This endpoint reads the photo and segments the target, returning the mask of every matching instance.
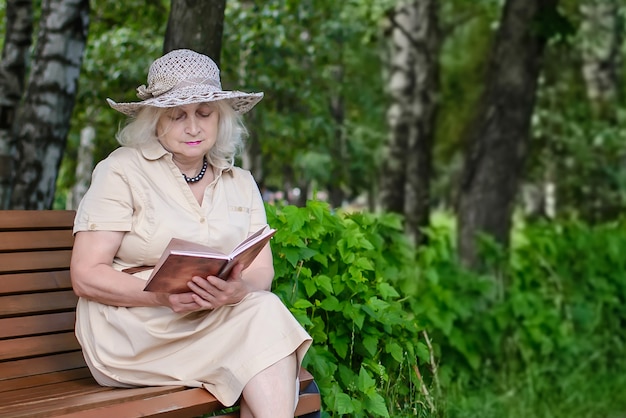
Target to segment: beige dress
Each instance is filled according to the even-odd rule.
[[[295,351],[300,363],[311,342],[311,338],[277,297],[268,291],[253,292],[237,304],[212,311],[178,314],[165,307],[137,307],[131,308],[111,306],[81,298],[77,307],[76,334],[93,375],[100,384],[110,386],[183,385],[205,388],[227,406],[236,402],[247,382],[259,372]],[[102,230],[126,232],[113,264],[116,269],[145,265],[154,265],[171,238],[175,237],[206,244],[227,253],[248,235],[267,223],[260,193],[250,173],[239,168],[217,173],[215,181],[206,189],[203,202],[199,205],[168,152],[156,141],[139,149],[124,147],[117,149],[94,169],[91,187],[78,208],[74,231]],[[136,274],[146,280],[151,271]]]

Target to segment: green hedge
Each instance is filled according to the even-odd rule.
[[[335,213],[325,203],[310,201],[304,209],[293,206],[267,206],[269,224],[279,229],[272,243],[277,278],[274,289],[315,340],[304,365],[312,371],[321,388],[325,416],[444,416],[449,404],[448,393],[516,376],[541,363],[546,385],[558,391],[560,374],[574,367],[589,366],[596,370],[608,370],[624,364],[622,357],[626,336],[626,258],[619,253],[626,248],[626,226],[620,222],[592,227],[577,222],[541,223],[517,228],[512,251],[507,252],[485,239],[481,250],[488,264],[483,275],[466,271],[456,262],[452,227],[437,223],[428,230],[430,244],[417,250],[407,242],[399,217],[387,214]]]

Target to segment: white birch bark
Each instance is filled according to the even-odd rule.
[[[391,16],[391,48],[389,80],[389,91],[392,101],[387,115],[390,134],[381,190],[381,206],[387,210],[403,214],[405,219],[405,229],[411,240],[418,245],[426,240],[421,230],[429,223],[430,203],[430,181],[432,169],[432,151],[437,105],[436,95],[439,85],[439,32],[437,14],[438,1],[434,0],[415,0],[399,4]]]
[[[91,176],[94,166],[93,158],[94,148],[94,143],[96,134],[94,126],[85,126],[80,133],[80,146],[79,146],[75,176],[76,181],[70,192],[67,200],[66,209],[77,209],[79,204],[87,190],[90,184]]]
[[[77,89],[80,69],[87,36],[89,5],[89,0],[43,0],[40,27],[32,69],[23,103],[17,112],[15,141],[12,145],[12,153],[15,170],[12,175],[14,179],[10,206],[15,209],[50,209],[53,203],[58,172],[64,151]]]
[[[582,71],[586,84],[588,96],[599,115],[611,117],[613,105],[618,95],[621,73],[621,50],[623,39],[623,24],[622,19],[619,15],[619,6],[617,0],[584,0],[581,9],[583,17],[580,30],[581,38]]]
[[[27,71],[28,54],[31,43],[33,28],[32,0],[8,0],[6,4],[6,29],[5,38],[0,65],[0,208],[9,208],[12,175],[12,161],[10,151],[16,109],[24,91],[25,75]]]

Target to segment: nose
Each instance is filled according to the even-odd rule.
[[[190,135],[194,136],[198,135],[200,131],[200,127],[198,122],[195,117],[191,117],[187,119],[187,123],[184,131]]]

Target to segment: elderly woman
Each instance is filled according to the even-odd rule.
[[[139,102],[117,103],[109,99],[110,106],[130,117],[129,122],[117,135],[121,146],[99,163],[94,171],[91,186],[78,208],[74,229],[75,241],[71,265],[72,283],[78,298],[76,333],[91,372],[100,384],[109,386],[180,385],[204,387],[228,407],[241,398],[241,416],[293,417],[298,369],[312,339],[276,296],[269,291],[274,274],[271,251],[268,244],[248,268],[235,267],[226,281],[216,277],[188,277],[188,291],[175,294],[148,292],[143,288],[154,264],[173,237],[208,245],[225,253],[267,223],[261,195],[250,173],[233,165],[246,131],[239,117],[262,100],[263,94],[222,90],[218,68],[210,58],[189,50],[175,50],[156,60],[150,67],[147,86],[138,87]]]

